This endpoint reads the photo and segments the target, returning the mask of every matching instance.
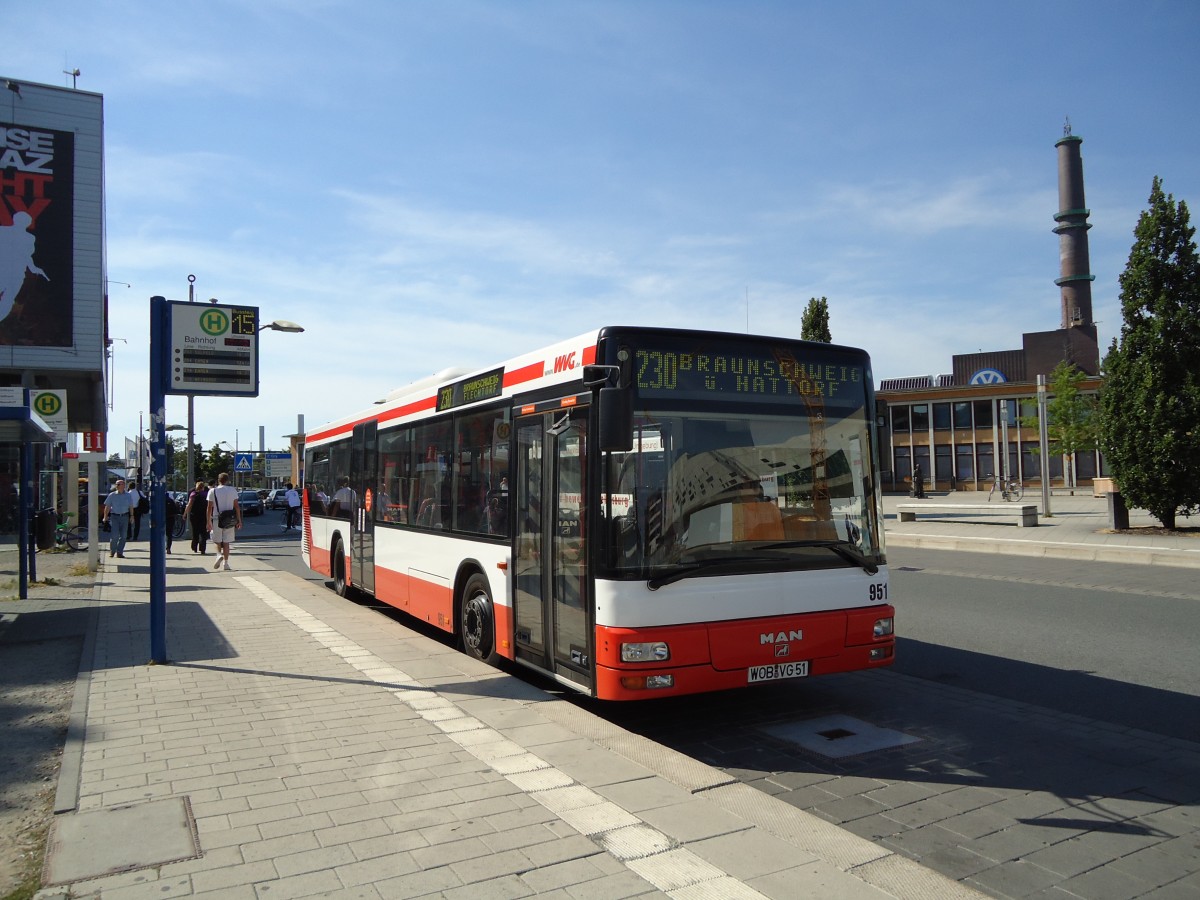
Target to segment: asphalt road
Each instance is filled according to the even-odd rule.
[[[895,670],[919,678],[1188,740],[1200,739],[1200,597],[1194,570],[894,548],[889,554],[900,638]]]

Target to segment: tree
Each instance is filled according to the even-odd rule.
[[[1177,514],[1190,515],[1200,508],[1200,263],[1186,203],[1163,193],[1161,180],[1155,176],[1147,210],[1140,215],[1127,266],[1119,278],[1123,321],[1119,343],[1114,339],[1102,366],[1105,382],[1100,395],[1102,414],[1102,449],[1126,504],[1147,510],[1167,528],[1174,528]]]
[[[1075,455],[1080,452],[1097,450],[1098,444],[1098,403],[1095,395],[1082,393],[1078,388],[1087,376],[1072,363],[1063,360],[1049,375],[1047,386],[1050,397],[1047,402],[1047,434],[1051,453],[1063,456],[1064,479],[1074,487],[1073,466]]]
[[[802,316],[802,323],[801,338],[805,340],[827,343],[832,343],[832,338],[829,328],[829,316],[827,300],[824,296],[820,298],[811,298]]]
[[[197,473],[196,477],[210,482],[215,481],[222,472],[229,473],[232,477],[235,462],[233,453],[223,449],[219,444],[214,444],[205,456],[196,459]]]

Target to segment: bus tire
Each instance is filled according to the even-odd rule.
[[[342,542],[339,537],[333,544],[330,560],[335,592],[343,598],[348,597],[351,589],[346,576],[346,561]]]
[[[487,579],[481,573],[475,573],[469,577],[464,587],[460,616],[460,633],[464,652],[470,656],[493,665],[497,661],[496,646],[495,621],[492,599],[489,592]]]

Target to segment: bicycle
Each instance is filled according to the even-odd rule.
[[[89,544],[87,527],[82,525],[71,527],[70,521],[74,514],[69,512],[60,515],[60,520],[55,529],[54,537],[56,546],[60,547],[65,544],[69,550],[74,551],[86,550]]]
[[[1009,478],[995,478],[988,495],[988,502],[991,502],[993,494],[999,491],[1002,501],[1018,501],[1022,499],[1023,493],[1023,485],[1017,480]]]
[[[292,514],[290,510],[285,508],[280,518],[280,530],[286,533],[289,529],[289,519]],[[295,514],[296,525],[291,526],[297,530],[301,529],[302,514],[298,508]]]

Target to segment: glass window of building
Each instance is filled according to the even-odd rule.
[[[947,444],[940,444],[935,447],[935,477],[939,480],[950,480],[953,476],[953,470],[952,465],[953,461],[952,452],[953,448]]]
[[[971,402],[955,402],[953,405],[953,428],[961,430],[968,430],[972,427],[971,408]]]
[[[1021,471],[1023,479],[1039,479],[1041,474],[1040,457],[1040,450],[1037,442],[1021,442]]]
[[[892,431],[895,433],[901,433],[906,434],[910,432],[910,411],[907,404],[895,406],[891,408],[892,422]]]
[[[994,426],[993,403],[991,400],[976,400],[972,404],[974,415],[975,428],[980,429],[990,428]]]
[[[1002,422],[1007,422],[1008,426],[1013,427],[1017,425],[1017,401],[1014,399],[999,400],[1000,416]]]
[[[1084,479],[1091,479],[1097,477],[1096,453],[1092,451],[1085,451],[1075,454],[1075,473],[1077,478]]]
[[[975,476],[973,449],[972,445],[959,445],[955,447],[956,477],[960,483],[974,480]]]
[[[928,431],[929,425],[929,408],[928,404],[913,404],[911,408],[911,418],[912,428],[914,433],[922,433]]]
[[[933,421],[935,430],[949,430],[951,427],[951,405],[948,403],[935,403],[933,406]]]
[[[994,458],[994,451],[991,443],[976,445],[976,452],[979,476],[984,479],[989,481],[997,475]]]
[[[917,446],[913,448],[913,454],[914,466],[919,465],[927,484],[931,476],[930,453],[928,446]]]

